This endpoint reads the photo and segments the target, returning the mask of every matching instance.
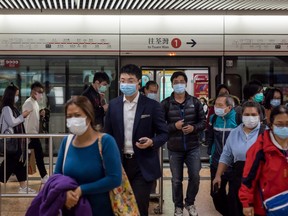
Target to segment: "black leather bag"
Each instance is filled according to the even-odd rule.
[[[14,154],[19,150],[18,139],[12,138],[6,138],[6,153],[9,154]],[[4,138],[0,138],[0,154],[4,155]],[[13,128],[7,128],[4,132],[3,134],[14,134]],[[2,130],[2,123],[1,121],[0,130],[1,132]],[[2,120],[4,120],[3,117]]]

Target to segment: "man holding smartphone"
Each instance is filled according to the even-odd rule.
[[[165,111],[165,116],[169,132],[169,139],[167,145],[169,152],[169,159],[172,176],[172,188],[173,200],[175,208],[174,216],[183,216],[183,208],[185,207],[189,214],[189,216],[198,216],[194,202],[199,189],[200,179],[199,172],[201,168],[200,155],[200,146],[198,138],[198,133],[204,130],[206,126],[206,119],[201,102],[197,98],[190,95],[185,91],[187,84],[187,77],[185,73],[181,71],[178,71],[173,73],[170,79],[174,90],[169,98],[164,99],[161,103]],[[185,201],[183,199],[183,188],[182,186],[184,162],[188,169],[188,174],[189,178]]]
[[[164,113],[160,105],[157,101],[150,99],[139,93],[142,74],[140,68],[133,64],[129,64],[122,67],[120,71],[120,91],[124,94],[111,100],[106,114],[104,131],[112,135],[115,139],[121,153],[123,166],[127,175],[136,198],[136,199],[141,216],[148,216],[150,192],[152,187],[153,182],[161,176],[160,163],[158,151],[161,146],[164,145],[168,138],[168,131],[164,117]]]

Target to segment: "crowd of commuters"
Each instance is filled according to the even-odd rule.
[[[107,102],[105,94],[111,81],[106,72],[95,72],[92,84],[85,89],[81,96],[73,96],[65,105],[66,125],[72,135],[62,139],[54,174],[49,178],[44,164],[42,146],[39,138],[31,138],[27,144],[26,139],[18,138],[18,152],[6,154],[6,172],[4,176],[4,160],[1,164],[0,182],[6,182],[14,172],[19,183],[19,193],[37,193],[27,186],[26,159],[26,145],[35,151],[36,162],[44,188],[33,201],[25,215],[35,215],[47,207],[47,203],[41,204],[41,199],[50,199],[49,187],[59,187],[59,204],[64,215],[79,211],[90,212],[86,215],[114,215],[110,202],[109,192],[120,185],[122,176],[121,164],[126,173],[134,193],[141,216],[148,216],[150,194],[155,193],[156,181],[161,175],[159,156],[159,149],[167,142],[172,182],[172,199],[175,207],[174,216],[184,216],[184,209],[191,216],[198,216],[195,201],[199,189],[201,164],[200,157],[200,144],[205,140],[210,160],[211,187],[210,192],[215,208],[222,216],[267,215],[263,206],[263,201],[288,189],[288,167],[287,163],[288,153],[288,108],[283,105],[283,94],[280,89],[269,87],[265,89],[259,81],[253,80],[244,85],[242,104],[236,96],[231,95],[228,86],[221,84],[216,88],[216,97],[208,101],[205,97],[197,98],[186,92],[188,80],[187,75],[181,71],[174,72],[170,79],[173,90],[171,95],[159,102],[158,85],[155,81],[149,81],[141,88],[142,69],[131,63],[121,68],[119,75],[119,88],[122,95]],[[41,120],[46,116],[41,104],[48,90],[38,81],[31,84],[31,93],[22,106],[22,115],[16,107],[19,96],[19,88],[12,83],[6,88],[0,105],[1,115],[4,119],[1,134],[8,128],[12,128],[14,133],[38,134],[43,132],[40,128]],[[185,164],[188,172],[188,183],[186,192],[183,191],[183,172]],[[51,212],[56,208],[49,208]]]

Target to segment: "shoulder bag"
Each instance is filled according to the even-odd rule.
[[[135,197],[129,181],[124,169],[122,168],[122,182],[120,186],[110,191],[109,193],[112,209],[115,215],[116,216],[140,216],[140,215]],[[100,134],[99,138],[98,139],[98,144],[100,155],[103,162],[102,147],[102,138],[104,134]]]
[[[15,154],[19,150],[18,139],[14,138],[6,138],[6,153],[9,154]],[[4,155],[4,138],[0,138],[0,154]],[[3,131],[3,134],[14,134],[14,131],[12,127],[9,127]],[[2,129],[4,121],[3,113],[2,112],[0,119],[0,131],[2,134]]]
[[[275,195],[265,200],[263,200],[263,195],[261,189],[259,188],[260,189],[260,193],[261,199],[263,203],[264,207],[266,211],[267,216],[287,216],[288,214],[288,190],[285,191]]]

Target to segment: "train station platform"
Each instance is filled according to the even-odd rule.
[[[208,165],[203,164],[200,173],[200,189],[198,194],[196,198],[196,203],[195,203],[199,216],[219,216],[221,215],[215,211],[212,200],[210,196],[210,173]],[[1,204],[1,211],[0,216],[24,216],[27,209],[31,202],[33,198],[14,198],[3,198],[0,200]],[[167,216],[173,216],[174,210],[174,206],[172,200],[171,177],[170,169],[168,165],[164,164],[163,175],[163,208],[162,215]],[[38,191],[39,191],[41,187],[41,183],[40,178],[37,172],[34,176],[29,176],[30,182],[29,180],[30,187]],[[6,185],[6,192],[11,193],[17,193],[19,185],[16,181],[15,183],[11,177],[9,181]],[[150,204],[149,215],[153,216],[160,215],[155,213],[158,203],[151,202]],[[186,192],[187,182],[187,171],[185,168],[184,172],[184,176],[183,186]],[[184,210],[184,216],[188,216],[187,210]],[[4,193],[3,189],[3,184],[1,184],[1,192]]]

